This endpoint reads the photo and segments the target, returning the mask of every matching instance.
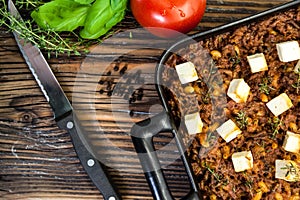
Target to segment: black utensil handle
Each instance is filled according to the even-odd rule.
[[[84,169],[87,173],[94,184],[102,194],[105,200],[121,200],[121,197],[114,186],[108,174],[105,170],[105,166],[102,165],[88,149],[88,146],[84,142],[85,140],[79,135],[82,135],[82,129],[78,120],[75,114],[71,112],[68,116],[66,116],[62,119],[57,121],[57,125],[62,129],[67,130],[71,137],[75,150],[80,161]]]
[[[160,166],[158,157],[157,157],[152,140],[155,135],[159,133],[164,131],[168,132],[172,130],[167,116],[165,113],[161,113],[151,118],[149,118],[134,125],[131,130],[131,137],[143,169],[146,178],[153,196],[157,200],[169,200],[173,199]]]
[[[164,132],[170,132],[174,134],[175,127],[172,126],[169,116],[166,112],[162,112],[155,116],[144,120],[135,124],[131,130],[131,135],[133,143],[137,153],[144,172],[146,178],[153,196],[155,200],[170,200],[174,199],[170,191],[162,170],[160,164],[159,160],[154,147],[153,141],[153,137],[159,133]],[[192,173],[190,168],[186,157],[183,151],[182,144],[175,135],[176,140],[179,151],[189,177],[192,188],[189,194],[182,199],[187,200],[200,200],[201,198],[198,193],[197,187],[192,176]]]

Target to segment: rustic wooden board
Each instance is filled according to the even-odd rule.
[[[104,159],[109,166],[109,171],[121,194],[124,199],[152,199],[151,195],[132,146],[129,133],[132,125],[136,122],[158,113],[162,110],[154,85],[154,69],[163,50],[162,46],[167,45],[168,42],[153,38],[146,45],[144,36],[149,36],[144,32],[136,32],[131,39],[126,36],[114,39],[102,45],[100,50],[94,49],[88,57],[62,57],[47,59],[67,95],[78,111],[81,122],[89,133],[86,137],[91,140],[92,147],[97,151],[100,160]],[[89,179],[79,162],[68,134],[56,126],[51,109],[40,90],[20,53],[11,33],[8,33],[5,27],[1,27],[0,32],[0,157],[0,199],[102,199],[101,195]],[[270,8],[288,1],[284,0],[269,1],[265,0],[257,0],[248,2],[235,0],[207,0],[207,11],[202,21],[194,31],[206,30]],[[180,161],[172,162],[177,159],[174,146],[170,145],[165,151],[159,151],[162,163],[166,168],[166,175],[174,196],[178,198],[184,195],[188,190],[188,184]],[[123,30],[127,28],[139,28],[136,22],[129,13],[120,25]],[[140,88],[143,88],[143,97],[131,103],[129,101],[132,87],[137,97]],[[166,135],[156,139],[158,149],[170,141],[170,137]],[[120,87],[124,92],[109,94],[114,86]],[[126,66],[126,72],[128,76],[124,77],[122,70]],[[107,137],[112,145],[107,147]],[[143,48],[150,43],[150,48]],[[99,148],[105,144],[107,148]],[[137,83],[136,78],[141,81]]]

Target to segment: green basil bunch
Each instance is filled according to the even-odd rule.
[[[44,4],[32,12],[31,16],[37,24],[41,27],[46,29],[49,28],[55,31],[73,31],[79,27],[83,27],[80,31],[80,36],[85,39],[95,39],[103,35],[109,31],[109,30],[123,19],[126,11],[127,4],[127,0],[54,0]]]

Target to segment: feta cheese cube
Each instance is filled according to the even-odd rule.
[[[300,73],[300,61],[299,59],[294,69],[295,74],[296,73]]]
[[[216,130],[218,133],[227,143],[234,139],[240,134],[242,133],[242,132],[236,124],[230,119],[229,119],[219,127]]]
[[[279,116],[281,114],[286,111],[293,106],[293,105],[290,99],[286,93],[283,93],[278,96],[274,98],[271,100],[266,104],[269,109],[275,116]]]
[[[290,160],[276,160],[275,163],[275,178],[284,180],[290,182],[300,181],[300,173],[299,168],[295,162]]]
[[[234,79],[230,82],[228,90],[227,95],[237,103],[244,103],[246,102],[250,91],[250,87],[249,86],[244,80],[245,79]]]
[[[180,82],[183,84],[184,84],[198,80],[198,75],[194,65],[192,62],[186,62],[175,66],[176,71],[179,77]]]
[[[232,154],[232,160],[235,172],[240,172],[253,168],[253,157],[251,151],[243,151],[241,152],[237,152]]]
[[[192,135],[192,134],[201,133],[203,128],[203,123],[200,117],[200,116],[199,112],[195,112],[197,113],[189,114],[184,116],[185,120],[185,123],[188,133]]]
[[[300,49],[298,41],[286,41],[288,42],[284,42],[276,44],[276,46],[278,54],[280,61],[284,62],[288,62],[293,61],[300,59]]]
[[[295,153],[300,153],[300,134],[296,134],[292,132],[288,131],[287,131],[283,144],[283,148],[287,151]]]
[[[247,59],[251,69],[251,72],[254,73],[262,71],[264,71],[268,70],[268,66],[264,55],[263,53],[258,53],[253,55],[247,56]]]

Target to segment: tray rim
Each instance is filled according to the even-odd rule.
[[[275,7],[241,19],[230,23],[219,26],[203,32],[198,32],[191,35],[185,36],[181,40],[180,38],[166,50],[161,54],[159,61],[155,69],[155,83],[158,94],[163,106],[167,113],[169,113],[170,109],[167,103],[167,99],[162,82],[162,71],[164,64],[171,55],[175,52],[181,48],[185,47],[188,45],[210,37],[230,31],[241,26],[255,22],[262,19],[262,18],[270,16],[289,9],[295,8],[296,6],[300,6],[300,0],[295,0]]]

